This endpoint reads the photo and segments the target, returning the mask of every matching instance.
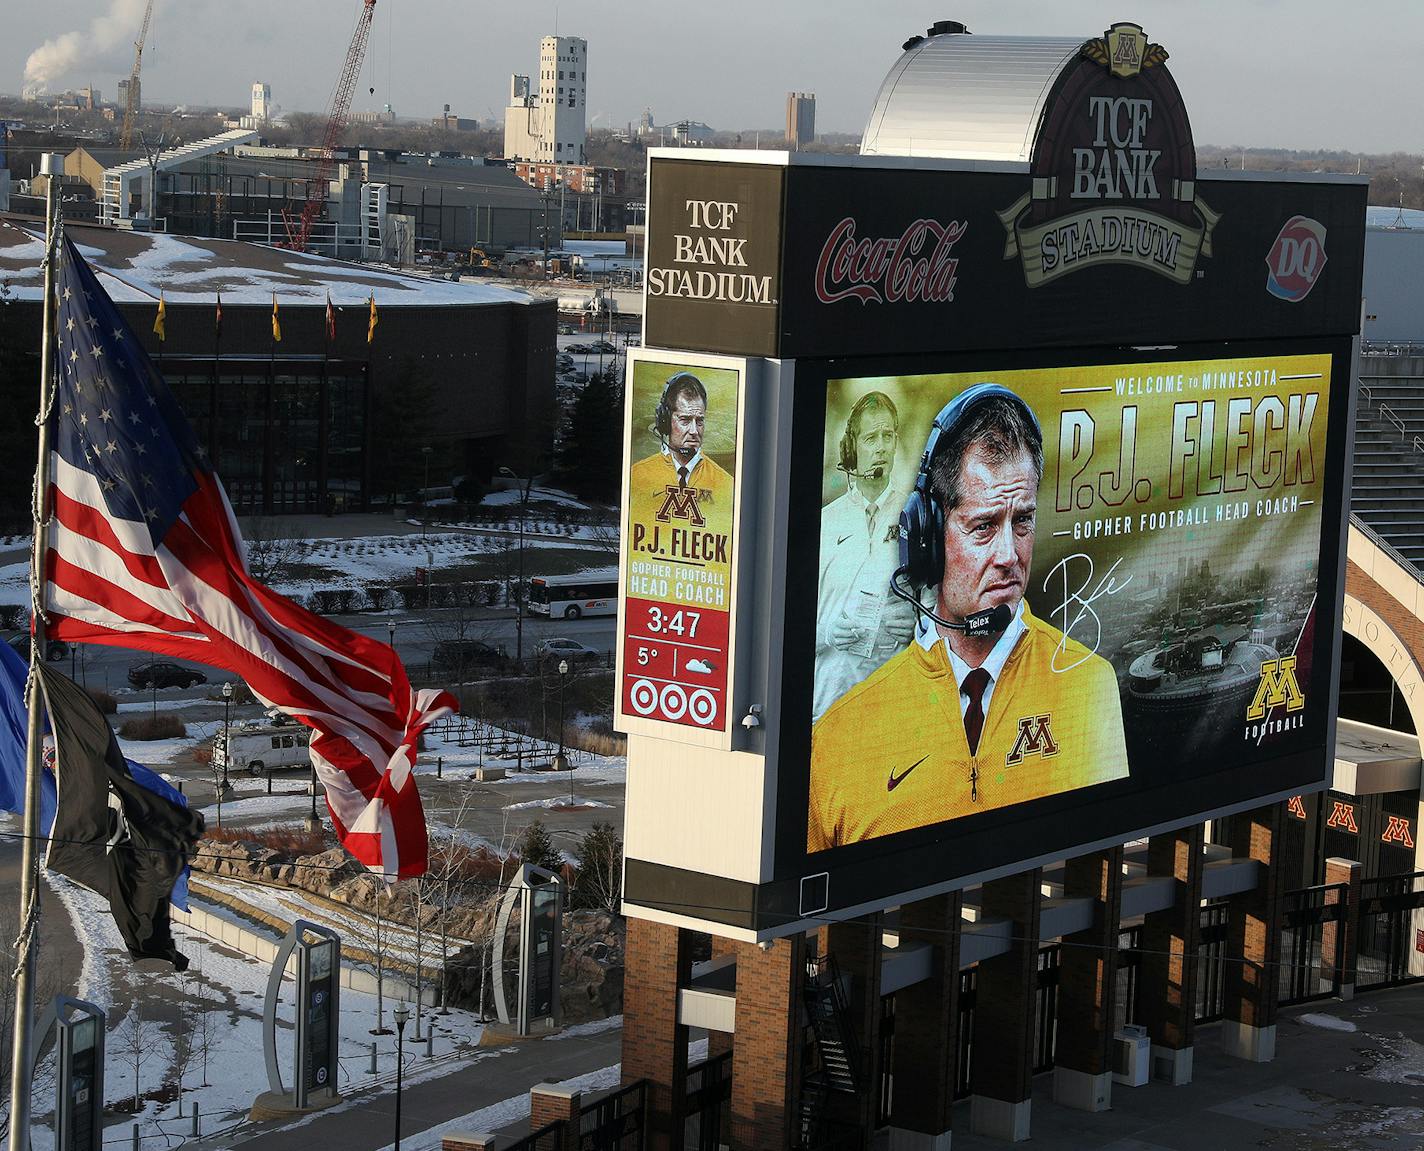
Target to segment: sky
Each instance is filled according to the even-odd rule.
[[[482,0],[380,0],[353,110],[377,109],[389,102],[399,116],[433,117],[447,102],[458,115],[482,119],[502,115],[511,72],[537,73],[538,40],[545,34],[578,35],[588,40],[590,126],[622,128],[649,106],[660,124],[691,118],[721,129],[781,131],[788,90],[816,92],[818,131],[859,132],[903,41],[937,19],[954,18],[981,34],[1092,37],[1117,20],[1133,20],[1167,50],[1199,144],[1370,152],[1424,151],[1419,119],[1418,45],[1424,44],[1424,1],[1365,0],[1348,7],[1317,0],[960,0],[953,4],[884,0],[724,0],[712,5],[676,0],[605,0],[601,4],[528,0],[498,4]],[[253,80],[269,82],[275,102],[288,110],[321,111],[330,100],[361,0],[157,0],[142,72],[145,97],[156,101],[246,106]],[[145,0],[7,0],[0,46],[0,91],[19,93],[33,52],[53,91],[93,82],[112,100],[118,79],[128,74]]]

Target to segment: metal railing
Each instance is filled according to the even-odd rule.
[[[1424,872],[1362,880],[1357,937],[1356,990],[1391,987],[1424,980],[1424,962],[1419,956],[1420,933],[1424,922]]]
[[[1424,574],[1376,531],[1355,513],[1351,512],[1349,518],[1350,526],[1361,532],[1364,536],[1417,581],[1424,585]]]
[[[1367,403],[1374,407],[1379,415],[1395,428],[1402,441],[1416,453],[1424,453],[1424,437],[1411,434],[1405,421],[1394,409],[1384,402],[1376,404],[1373,397],[1373,389],[1361,381],[1357,386],[1361,395]]]

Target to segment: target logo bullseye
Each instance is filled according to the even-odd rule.
[[[630,704],[639,715],[646,716],[651,715],[658,705],[658,692],[656,686],[650,681],[646,679],[639,679],[632,686],[629,694]]]
[[[717,703],[714,695],[708,689],[696,689],[691,695],[688,702],[688,712],[692,719],[700,725],[705,726],[712,724],[717,717]]]
[[[659,701],[662,711],[667,719],[674,720],[680,719],[687,710],[688,702],[685,690],[678,684],[667,684],[662,689]]]

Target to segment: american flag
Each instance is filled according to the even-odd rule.
[[[53,504],[42,601],[51,635],[59,639],[132,647],[219,666],[242,676],[260,699],[313,728],[310,750],[338,836],[356,859],[390,879],[421,875],[426,869],[426,825],[412,770],[420,733],[432,721],[457,707],[450,694],[427,689],[415,692],[392,648],[316,616],[255,581],[248,573],[240,532],[226,495],[187,420],[146,353],[73,244],[65,238],[60,251],[56,289],[58,379],[51,418],[50,491]]]

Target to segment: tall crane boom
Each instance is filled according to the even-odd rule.
[[[126,150],[131,148],[136,115],[139,109],[140,81],[142,54],[150,24],[154,0],[148,0],[139,36],[135,43],[135,58],[129,81],[124,117],[120,140],[120,148]]]
[[[349,122],[350,109],[355,86],[363,61],[377,0],[363,0],[340,76],[332,96],[315,173],[308,182],[307,197],[299,222],[288,222],[288,245],[296,251],[305,251],[313,223],[325,204],[329,182],[336,166],[335,151]]]

